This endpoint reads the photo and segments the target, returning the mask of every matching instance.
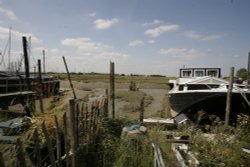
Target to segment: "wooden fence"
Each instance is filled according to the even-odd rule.
[[[69,99],[69,106],[68,111],[64,112],[62,118],[63,120],[60,128],[58,119],[56,115],[54,115],[54,127],[52,130],[55,130],[55,139],[52,140],[50,133],[52,129],[47,128],[46,124],[46,120],[42,121],[41,126],[35,128],[33,132],[32,141],[33,139],[32,146],[28,146],[30,151],[24,151],[23,143],[19,138],[16,142],[15,151],[15,157],[11,165],[11,166],[15,166],[22,167],[30,166],[30,162],[34,166],[45,166],[60,167],[64,166],[71,167],[82,166],[82,162],[79,161],[79,156],[80,150],[88,151],[95,138],[98,133],[103,118],[107,117],[108,113],[108,100],[107,96],[104,96],[92,99],[88,102],[83,101],[74,99]],[[0,166],[5,167],[7,163],[3,158],[1,151],[0,153]],[[45,140],[46,147],[42,147],[40,143],[41,140]],[[41,135],[38,134],[42,131]],[[43,138],[40,138],[42,134]]]

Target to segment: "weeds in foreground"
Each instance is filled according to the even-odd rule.
[[[241,166],[250,166],[250,155],[242,151],[242,147],[250,141],[249,137],[250,135],[250,121],[249,116],[241,115],[238,120],[236,127],[228,126],[221,124],[216,124],[215,126],[207,127],[205,128],[209,130],[208,133],[204,133],[201,129],[195,127],[189,128],[191,127],[183,127],[179,129],[179,133],[182,134],[189,135],[191,143],[190,145],[191,149],[195,154],[197,158],[200,162],[202,166],[206,167],[213,166],[217,167],[224,166],[230,167]]]
[[[153,166],[153,153],[151,143],[149,139],[145,136],[142,136],[138,135],[140,136],[126,137],[123,139],[122,139],[117,152],[116,153],[116,158],[114,163],[114,167],[149,167]]]

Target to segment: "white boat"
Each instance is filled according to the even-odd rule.
[[[171,109],[179,114],[183,113],[190,119],[194,121],[201,115],[215,115],[219,117],[223,120],[225,115],[226,100],[229,84],[229,82],[221,78],[221,72],[220,68],[184,68],[180,70],[180,77],[176,80],[170,80],[169,83],[171,89],[169,92],[169,97]],[[248,100],[250,100],[250,92],[246,85],[233,83],[231,103],[231,109],[230,118],[231,122],[235,122],[239,113],[250,113],[250,108]]]

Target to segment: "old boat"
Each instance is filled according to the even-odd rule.
[[[197,121],[197,118],[199,118],[199,115],[213,115],[217,116],[223,120],[225,115],[226,100],[229,84],[229,82],[221,78],[221,68],[184,68],[180,70],[180,77],[175,80],[170,80],[169,83],[171,89],[169,92],[169,97],[171,109],[179,114],[184,113],[191,121]],[[249,113],[250,109],[248,100],[250,100],[250,92],[246,85],[238,84],[234,83],[232,91],[230,121],[235,122],[239,113]]]
[[[31,83],[31,89],[32,90],[28,91],[26,80],[24,73],[18,72],[20,73],[12,72],[0,71],[0,108],[5,108],[10,105],[20,101],[19,99],[17,102],[17,97],[22,98],[27,95],[32,94],[34,94],[38,96],[38,93],[41,92],[44,97],[47,97],[55,95],[59,92],[60,86],[60,82],[58,78],[48,76],[47,74],[43,74],[42,77],[42,85],[39,84],[39,79],[37,74],[31,74],[29,78]]]
[[[24,73],[6,72],[0,71],[0,94],[1,94],[26,91],[27,89],[26,79]],[[59,91],[60,86],[60,82],[57,78],[52,76],[48,76],[47,74],[43,74],[42,77],[42,93],[46,96],[54,95],[58,93]],[[33,91],[37,92],[39,81],[38,74],[33,74],[31,73],[29,78],[31,83],[32,91]]]

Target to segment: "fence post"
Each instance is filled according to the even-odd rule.
[[[75,128],[76,142],[76,148],[80,147],[79,146],[79,120],[80,110],[79,103],[77,103],[75,107],[76,107],[75,110]]]
[[[229,121],[231,109],[231,99],[233,86],[234,72],[234,67],[231,67],[230,70],[230,78],[228,90],[227,95],[226,105],[225,120],[225,125],[229,125]]]
[[[42,130],[46,141],[46,146],[47,144],[48,151],[50,162],[52,167],[56,167],[54,152],[52,146],[51,141],[49,137],[49,135],[46,128],[44,120],[41,125],[42,126]]]
[[[66,70],[68,77],[68,79],[70,83],[71,88],[73,93],[74,99],[77,99],[73,85],[71,79],[67,65],[65,57],[63,55],[63,59]]]
[[[4,159],[3,158],[1,151],[0,153],[0,167],[5,167]]]
[[[142,124],[144,117],[144,95],[143,97],[140,104],[140,115],[139,119]]]
[[[16,166],[25,167],[26,167],[26,162],[23,151],[22,143],[19,137],[16,142],[16,146],[15,148],[17,161]]]
[[[76,131],[75,126],[76,128],[75,124],[76,120],[75,122],[75,100],[73,99],[69,99],[69,123],[70,133],[69,132],[70,139],[70,144],[72,155],[72,167],[76,167],[77,165],[77,148],[76,133],[75,133]]]
[[[110,62],[110,104],[112,113],[112,117],[114,120],[115,116],[115,67],[114,62]]]
[[[61,143],[61,136],[59,131],[59,127],[58,120],[56,115],[54,115],[54,119],[56,132],[56,143],[57,157],[58,167],[61,167],[62,166],[61,159],[62,152]]]
[[[40,149],[39,138],[38,134],[38,130],[36,127],[33,134],[34,142],[34,148],[35,146],[34,151],[35,157],[34,157],[36,160],[36,165],[37,167],[41,167],[42,165],[42,161]]]
[[[64,145],[65,149],[66,163],[66,167],[69,167],[70,166],[69,151],[69,145],[68,140],[69,142],[68,137],[68,130],[67,119],[66,112],[64,112],[63,115],[64,132]]]
[[[44,113],[43,98],[43,85],[42,81],[41,68],[41,62],[39,58],[38,63],[38,67],[39,81],[39,95],[40,109],[41,112]]]
[[[103,100],[105,100],[104,102],[104,106],[103,113],[104,111],[103,115],[104,117],[108,117],[108,104],[109,106],[108,99],[108,90],[107,88],[105,94],[106,92],[106,98]]]

